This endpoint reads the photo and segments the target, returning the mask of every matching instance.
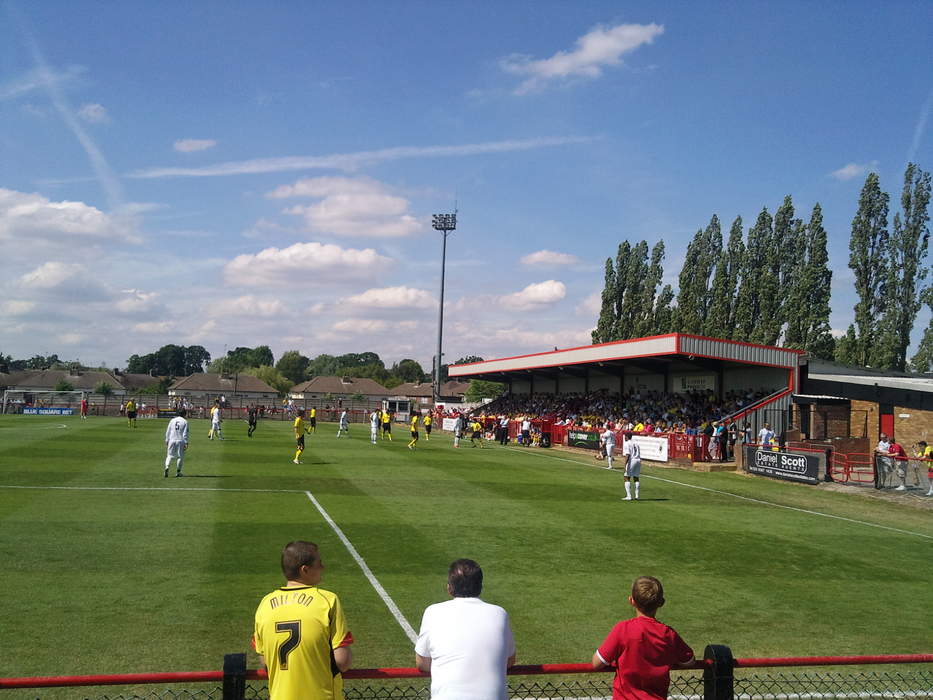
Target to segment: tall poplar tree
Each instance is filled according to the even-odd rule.
[[[737,285],[744,253],[742,218],[739,216],[733,221],[726,247],[721,250],[713,279],[711,300],[704,333],[710,337],[727,338],[732,335],[736,305]]]
[[[881,342],[886,352],[882,366],[902,371],[906,369],[907,362],[906,355],[912,329],[921,305],[919,290],[927,276],[926,258],[930,234],[927,224],[929,220],[928,209],[931,191],[931,175],[910,162],[906,167],[901,198],[901,210],[895,214],[890,238],[889,273],[887,282],[885,320]]]
[[[850,348],[847,344],[843,346],[850,355],[843,360],[849,363],[877,367],[880,351],[876,344],[877,329],[884,316],[889,272],[889,233],[887,227],[889,195],[881,190],[877,173],[869,173],[860,195],[858,209],[852,223],[849,247],[849,267],[853,270],[858,301],[855,306],[854,342]]]
[[[832,273],[828,266],[827,233],[823,227],[821,206],[817,202],[812,211],[810,221],[796,236],[795,248],[802,251],[799,255],[799,273],[795,278],[790,289],[787,303],[785,347],[805,350],[815,357],[832,360],[835,345],[829,322]]]
[[[663,262],[665,255],[665,247],[663,241],[659,241],[651,250],[651,257],[644,283],[640,312],[640,317],[636,330],[635,337],[643,337],[668,332],[668,330],[659,330],[656,303],[663,276]]]
[[[591,334],[593,344],[608,342],[611,338],[615,322],[615,271],[612,258],[607,258],[605,265],[604,286],[601,296],[601,307],[596,329]]]
[[[626,283],[626,288],[622,306],[620,310],[619,326],[620,330],[617,334],[617,339],[626,339],[638,337],[646,279],[648,271],[648,249],[647,242],[642,240],[632,247],[625,269]]]
[[[631,244],[626,240],[618,246],[615,262],[615,281],[613,297],[614,303],[614,323],[610,340],[615,340],[623,337],[624,329],[622,325],[621,312],[624,301],[628,279],[626,273],[631,253]]]

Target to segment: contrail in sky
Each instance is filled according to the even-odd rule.
[[[913,162],[922,141],[930,115],[933,110],[933,90],[931,90],[921,110],[920,116],[916,125],[911,145],[906,160],[907,163]]]
[[[352,170],[364,165],[400,159],[463,156],[530,150],[539,148],[589,142],[594,139],[583,137],[553,137],[446,146],[411,147],[407,146],[351,153],[316,156],[297,156],[255,159],[222,163],[211,166],[192,168],[169,167],[140,170],[129,174],[131,178],[203,177],[266,173],[314,169],[329,169]]]

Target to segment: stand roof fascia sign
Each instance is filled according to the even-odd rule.
[[[630,360],[639,358],[669,356],[699,357],[717,360],[785,368],[794,370],[798,367],[803,351],[686,334],[675,333],[664,335],[605,343],[540,353],[503,358],[468,364],[448,366],[448,374],[452,377],[468,377],[478,375]]]

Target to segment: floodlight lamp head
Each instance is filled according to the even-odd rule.
[[[436,214],[432,216],[432,227],[436,230],[445,232],[455,230],[456,228],[456,214]]]

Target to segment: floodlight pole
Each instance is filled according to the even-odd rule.
[[[439,313],[434,383],[433,390],[433,398],[435,407],[440,400],[441,380],[442,346],[444,299],[446,255],[446,248],[447,236],[456,229],[456,212],[452,214],[436,214],[432,216],[432,227],[442,234],[442,264],[441,268]]]

